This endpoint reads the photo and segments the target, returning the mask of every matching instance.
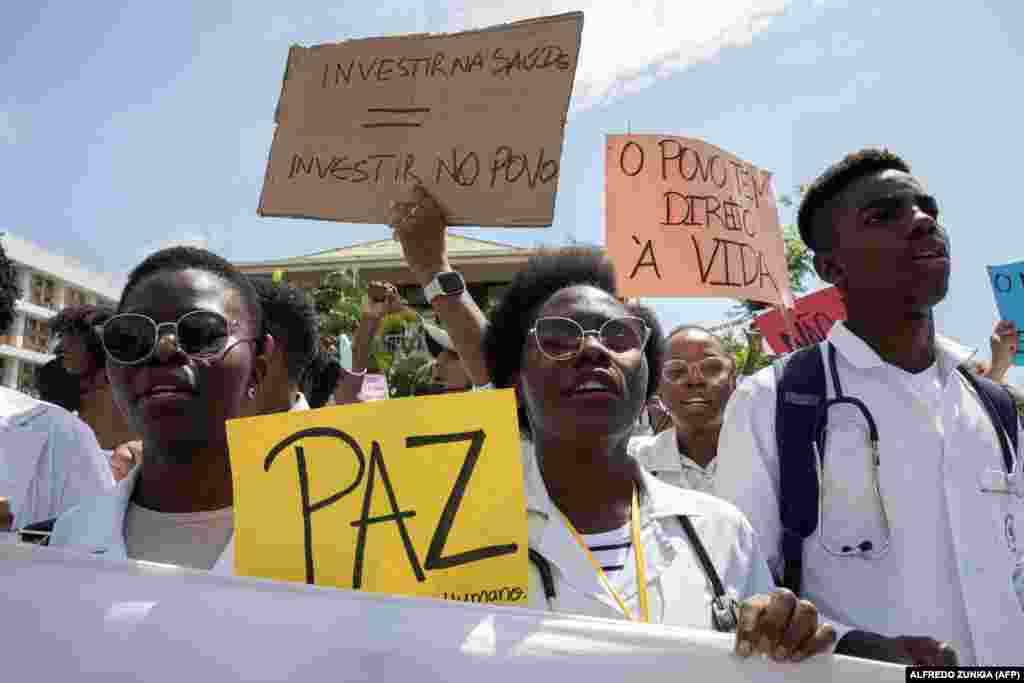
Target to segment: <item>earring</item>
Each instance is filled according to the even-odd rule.
[[[247,391],[247,395],[250,400],[254,399],[256,395],[256,389],[254,386],[250,386]]]

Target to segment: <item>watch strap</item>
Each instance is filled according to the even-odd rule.
[[[435,276],[423,289],[424,295],[428,303],[432,303],[434,299],[443,295],[460,293],[465,291],[465,282],[461,275],[456,271],[453,270],[449,271],[443,271]],[[462,287],[457,291],[449,292],[445,292],[442,288],[440,281],[440,274],[453,274],[459,277],[462,283]]]

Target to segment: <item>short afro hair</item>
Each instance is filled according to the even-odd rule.
[[[36,369],[36,383],[39,393],[40,400],[57,405],[70,412],[78,411],[81,406],[80,384],[79,377],[69,373],[63,368],[63,359],[59,356]]]
[[[855,180],[884,170],[895,170],[911,173],[910,165],[898,156],[884,149],[867,148],[848,155],[840,161],[827,168],[805,191],[798,211],[797,221],[800,235],[804,243],[815,252],[831,250],[833,243],[831,231],[827,234],[816,227],[820,221],[819,215],[823,209]]]
[[[339,360],[332,355],[318,351],[304,377],[304,394],[311,409],[321,408],[328,403],[336,387],[341,375],[342,368]]]
[[[297,383],[301,381],[313,361],[318,349],[318,317],[315,307],[307,295],[301,290],[283,283],[276,283],[264,278],[251,278],[252,283],[261,301],[265,330],[279,342],[285,353],[289,379]]]
[[[735,359],[726,347],[724,340],[718,335],[709,329],[698,325],[690,324],[684,324],[678,326],[668,333],[664,341],[666,349],[666,355],[668,352],[668,348],[672,340],[678,335],[690,332],[696,332],[705,334],[711,337],[714,342],[724,354],[732,360],[735,366]]]
[[[14,265],[8,258],[0,243],[0,333],[6,333],[14,322],[16,301],[22,296],[17,283],[17,272]]]
[[[74,335],[82,338],[89,353],[98,367],[104,367],[106,356],[97,327],[102,325],[115,313],[114,309],[102,306],[85,305],[65,307],[54,318],[51,323],[51,329],[54,335],[62,337]]]
[[[227,282],[241,294],[242,302],[254,324],[253,331],[260,336],[256,348],[261,351],[264,328],[262,309],[259,298],[250,280],[225,259],[211,252],[193,247],[177,246],[158,251],[152,254],[132,270],[122,293],[118,311],[123,310],[124,303],[131,291],[138,286],[141,281],[155,274],[165,272],[178,272],[192,269],[204,271],[219,277]]]
[[[557,249],[545,249],[532,256],[523,269],[519,271],[491,315],[490,322],[483,341],[483,348],[492,382],[498,388],[510,388],[521,369],[523,349],[527,342],[528,330],[532,327],[539,309],[555,293],[568,287],[582,285],[592,286],[618,298],[614,267],[603,251],[597,248],[576,246]],[[643,319],[652,331],[644,351],[648,364],[647,400],[656,392],[661,374],[664,352],[661,327],[655,314],[647,306],[625,302],[624,306],[629,313]],[[527,435],[531,432],[526,417],[520,410],[520,426]]]

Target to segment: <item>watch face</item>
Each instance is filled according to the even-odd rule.
[[[462,292],[464,288],[463,280],[460,274],[456,272],[442,272],[437,275],[437,280],[442,292],[446,294],[452,294]]]

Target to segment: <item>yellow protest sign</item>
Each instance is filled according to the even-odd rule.
[[[515,401],[512,389],[393,400],[233,420],[227,423],[234,486],[236,571],[244,575],[386,593],[492,603],[525,604],[527,587],[527,522]]]

